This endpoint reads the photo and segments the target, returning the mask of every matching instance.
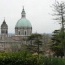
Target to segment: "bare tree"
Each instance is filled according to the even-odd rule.
[[[59,22],[61,25],[61,30],[60,31],[62,34],[61,42],[62,44],[64,55],[65,57],[65,34],[64,30],[65,20],[65,3],[64,2],[60,2],[60,4],[57,0],[54,5],[53,3],[53,6],[54,10],[53,8],[54,14],[52,15],[56,17],[55,20]]]

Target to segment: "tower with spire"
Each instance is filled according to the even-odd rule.
[[[5,21],[5,18],[1,26],[1,32],[2,40],[3,38],[8,36],[8,26]]]

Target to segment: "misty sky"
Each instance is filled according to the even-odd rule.
[[[60,25],[56,22],[54,21],[52,16],[50,14],[54,13],[52,12],[52,8],[49,6],[53,6],[51,5],[56,1],[54,0],[0,0],[0,27],[3,21],[5,16],[5,20],[8,25],[9,30],[8,28],[9,33],[15,33],[15,26],[17,22],[21,17],[21,14],[23,6],[24,6],[24,7],[26,14],[26,18],[31,22],[33,30],[32,30],[34,34],[35,32],[42,33],[52,33],[55,29],[59,29],[60,27]],[[63,0],[57,0],[60,2],[61,1],[65,1]]]

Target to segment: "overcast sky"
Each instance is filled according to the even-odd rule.
[[[60,25],[56,22],[53,20],[52,19],[53,17],[48,13],[53,13],[52,10],[52,8],[50,6],[56,1],[54,0],[0,0],[0,27],[3,21],[5,16],[5,20],[8,25],[9,29],[8,28],[9,33],[15,33],[15,26],[17,22],[21,17],[21,14],[23,6],[24,6],[24,7],[26,14],[26,18],[31,22],[33,30],[32,30],[34,34],[35,32],[42,33],[52,33],[55,29],[59,29],[60,27]],[[60,2],[61,1],[65,1],[63,0],[57,0]]]

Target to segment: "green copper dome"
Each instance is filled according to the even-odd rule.
[[[26,14],[24,8],[24,6],[21,14],[21,19],[17,21],[19,22],[17,22],[15,27],[18,28],[29,28],[27,27],[31,28],[32,26],[29,20],[26,19]]]
[[[17,22],[15,27],[19,28],[26,27],[32,27],[31,23],[30,22],[30,21],[25,18],[21,18],[21,19],[17,21],[19,22]]]

